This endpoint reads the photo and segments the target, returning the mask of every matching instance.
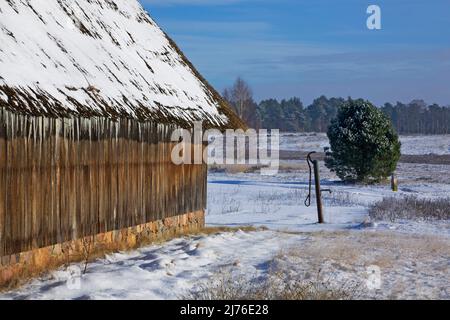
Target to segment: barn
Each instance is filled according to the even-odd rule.
[[[202,121],[205,128],[229,129],[245,127],[242,122],[186,58],[176,45],[157,25],[136,0],[0,0],[0,284],[10,282],[17,277],[26,277],[69,261],[77,261],[105,251],[132,248],[154,240],[197,230],[203,226],[206,201],[207,165],[176,165],[171,162],[172,134],[178,128],[192,129],[194,121]]]

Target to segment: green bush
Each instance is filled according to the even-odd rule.
[[[378,109],[368,101],[360,100],[353,100],[349,99],[340,109],[336,118],[329,127],[327,135],[330,141],[331,151],[327,152],[325,163],[327,167],[338,175],[342,180],[353,182],[376,183],[391,175],[395,171],[397,163],[400,158],[400,150],[401,144],[397,135],[389,119]]]

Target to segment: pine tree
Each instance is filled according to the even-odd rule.
[[[381,181],[384,178],[388,177],[395,171],[397,163],[400,158],[400,149],[401,145],[397,134],[394,129],[388,117],[368,101],[360,100],[353,100],[349,99],[339,110],[337,117],[332,123],[328,130],[328,137],[330,141],[331,151],[327,153],[326,162],[326,166],[338,175],[338,177],[345,181],[372,183]]]

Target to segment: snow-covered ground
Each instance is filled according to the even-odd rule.
[[[280,150],[291,151],[310,151],[323,152],[325,147],[329,147],[329,142],[326,133],[280,133]]]
[[[67,270],[63,268],[16,291],[6,294],[2,298],[27,299],[175,299],[180,298],[202,280],[206,280],[217,271],[227,267],[234,266],[253,272],[258,272],[258,265],[264,272],[264,263],[269,260],[281,250],[306,237],[303,236],[281,235],[275,232],[257,232],[253,233],[238,232],[204,236],[195,236],[172,240],[162,245],[149,246],[133,252],[114,254],[89,265],[87,274],[81,278],[81,283],[77,283],[78,276],[72,281],[68,281],[73,273],[77,274],[77,265]]]
[[[353,280],[362,283],[361,298],[450,298],[450,224],[446,222],[427,223],[406,221],[369,223],[367,213],[368,205],[392,194],[388,186],[363,187],[347,186],[335,182],[331,179],[323,181],[325,185],[333,190],[333,194],[325,195],[326,225],[316,225],[316,211],[314,205],[308,209],[303,205],[307,192],[306,177],[304,173],[281,173],[276,177],[266,177],[255,174],[236,174],[216,173],[209,176],[209,190],[207,224],[212,227],[229,226],[233,227],[258,226],[268,228],[248,233],[242,231],[185,237],[131,252],[114,254],[90,264],[85,275],[79,277],[82,264],[59,269],[16,290],[3,294],[0,298],[13,299],[174,299],[182,297],[218,273],[236,273],[260,277],[268,276],[273,265],[296,273],[300,277],[307,277],[321,269],[332,281]],[[397,196],[402,196],[419,193],[422,197],[444,197],[450,195],[450,185],[418,183],[404,186]],[[382,285],[377,289],[366,286],[371,268],[380,268]]]
[[[400,137],[402,144],[402,153],[407,154],[413,155],[430,154],[435,154],[439,155],[450,154],[450,135],[432,135],[426,136],[417,135],[413,136],[402,136]]]
[[[436,184],[416,183],[401,186],[399,192],[394,194],[388,185],[382,186],[360,186],[344,185],[332,180],[324,180],[323,187],[332,189],[332,194],[323,193],[326,225],[317,225],[317,212],[314,203],[315,199],[313,195],[311,208],[305,207],[304,202],[308,193],[307,176],[296,172],[281,173],[276,177],[269,177],[256,174],[216,174],[210,177],[207,222],[209,226],[250,226],[265,227],[272,230],[292,232],[335,231],[357,229],[368,222],[368,206],[389,196],[401,197],[412,196],[431,198],[450,196],[450,184]],[[386,222],[369,224],[374,230],[396,230],[408,233],[429,234],[438,234],[450,237],[450,223],[425,223],[410,221],[402,221],[394,223]]]
[[[413,155],[434,154],[439,155],[450,154],[450,135],[430,135],[426,136],[418,135],[413,136],[399,136],[402,143],[402,154],[409,155]],[[288,151],[310,151],[323,152],[324,147],[329,147],[329,143],[326,134],[322,133],[281,133],[280,142],[280,149]]]
[[[313,195],[311,208],[305,207],[304,202],[308,192],[306,164],[300,161],[284,161],[277,176],[263,176],[257,173],[236,173],[222,172],[210,173],[208,184],[208,207],[206,220],[209,227],[235,227],[237,231],[247,226],[262,227],[252,232],[236,231],[189,236],[130,252],[117,253],[89,264],[85,275],[80,276],[83,264],[75,265],[52,272],[17,289],[0,295],[4,299],[176,299],[202,287],[209,279],[225,274],[237,274],[256,279],[263,279],[271,276],[273,268],[294,274],[296,278],[308,279],[319,272],[334,284],[350,281],[360,284],[360,297],[382,299],[450,299],[450,221],[444,221],[369,221],[368,210],[370,205],[388,196],[402,197],[411,196],[430,198],[450,198],[449,165],[399,164],[400,192],[393,194],[388,185],[360,186],[340,184],[336,177],[322,166],[323,187],[332,189],[332,194],[324,193],[325,225],[318,225]],[[379,277],[372,281],[374,269]]]
[[[383,232],[354,231],[298,234],[270,231],[244,232],[231,232],[212,235],[194,236],[173,240],[161,245],[150,246],[128,253],[117,253],[90,264],[87,273],[81,277],[77,276],[83,265],[76,265],[58,270],[19,289],[0,296],[5,299],[176,299],[185,297],[191,290],[195,290],[212,277],[230,274],[238,274],[253,278],[268,276],[273,268],[296,273],[299,278],[309,278],[320,272],[333,282],[345,280],[361,283],[361,298],[428,298],[450,299],[448,242],[438,237],[401,235]],[[380,270],[380,285],[372,288],[369,284],[371,270]]]

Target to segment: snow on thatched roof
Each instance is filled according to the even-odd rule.
[[[39,116],[63,117],[68,115],[122,117],[178,124],[189,127],[193,120],[203,120],[213,127],[241,127],[242,123],[216,92],[198,73],[173,42],[155,23],[136,0],[0,0],[0,106],[15,112]]]

